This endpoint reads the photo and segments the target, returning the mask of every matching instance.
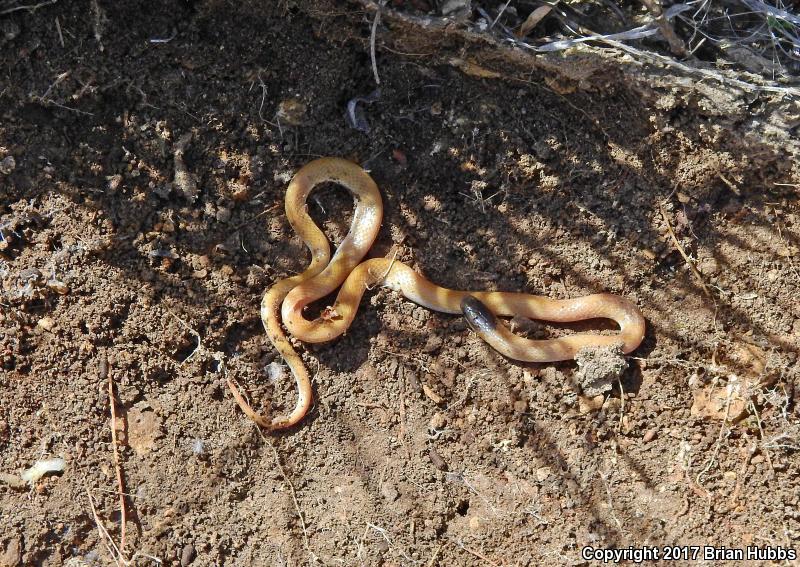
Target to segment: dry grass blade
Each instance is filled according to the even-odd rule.
[[[523,38],[531,31],[552,11],[552,7],[548,5],[544,5],[537,8],[528,16],[521,26],[518,33],[518,37]]]
[[[126,509],[124,485],[118,450],[118,443],[116,431],[116,415],[113,376],[110,371],[107,356],[103,353],[100,360],[100,367],[99,371],[102,378],[107,378],[108,382],[108,391],[111,420],[111,434],[115,466],[119,495],[121,522],[121,530],[120,543],[118,549],[120,557],[125,558],[124,554],[126,539],[127,516]]]
[[[701,286],[704,292],[707,297],[713,297],[709,289],[705,283],[700,273],[697,269],[694,263],[678,240],[674,232],[665,210],[663,204],[659,204],[659,210],[666,224],[668,232],[674,244],[690,269],[695,278]]]

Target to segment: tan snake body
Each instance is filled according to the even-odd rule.
[[[378,258],[361,261],[377,236],[382,221],[382,202],[377,186],[368,174],[356,164],[339,158],[321,158],[311,162],[300,169],[289,184],[285,203],[287,219],[311,252],[311,262],[304,272],[279,281],[265,293],[261,305],[261,317],[270,340],[291,370],[296,381],[299,396],[294,410],[287,416],[269,420],[252,409],[229,378],[228,384],[239,406],[257,424],[270,430],[283,429],[297,424],[312,406],[312,390],[308,371],[281,327],[281,320],[291,334],[302,341],[316,343],[329,341],[343,334],[352,323],[365,290],[381,285],[402,293],[406,298],[429,309],[452,314],[464,314],[471,328],[499,352],[513,359],[531,362],[551,362],[573,359],[581,348],[610,346],[621,343],[623,352],[628,353],[638,347],[644,337],[645,321],[637,307],[625,298],[609,294],[596,294],[574,299],[558,300],[521,293],[481,291],[456,291],[435,285],[403,263],[390,258]],[[356,199],[356,206],[349,232],[331,259],[329,241],[308,215],[306,201],[313,187],[325,182],[334,182],[346,187]],[[617,335],[576,334],[547,340],[530,340],[514,335],[496,320],[496,316],[517,316],[562,323],[597,318],[613,319],[621,330]],[[334,303],[312,322],[304,318],[303,311],[307,305],[333,292],[342,285]]]

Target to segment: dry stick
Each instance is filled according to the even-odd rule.
[[[733,396],[733,389],[729,385],[728,389],[724,416],[713,452],[710,458],[703,469],[698,473],[695,479],[697,485],[704,488],[702,482],[702,477],[708,472],[715,462],[720,451],[724,435],[727,433],[726,428],[728,421],[731,403]]]
[[[635,56],[659,62],[667,66],[675,68],[689,75],[698,75],[718,82],[723,85],[732,86],[747,91],[753,91],[770,92],[795,96],[800,95],[800,89],[792,87],[782,87],[770,85],[761,85],[731,78],[711,70],[691,67],[660,54],[640,50],[627,45],[619,41],[602,38],[596,39]]]
[[[443,544],[440,543],[436,550],[434,552],[429,561],[427,565],[427,567],[433,567],[436,563],[438,559],[442,549]]]
[[[712,297],[712,295],[705,283],[701,275],[677,238],[673,230],[665,210],[663,204],[659,204],[659,209],[664,220],[667,226],[668,231],[674,244],[686,263],[690,268],[692,273],[702,288],[707,297]]]
[[[500,567],[500,564],[494,562],[478,551],[471,549],[467,547],[460,541],[451,542],[451,544],[465,551],[475,557],[482,560],[487,564],[493,567]]]
[[[119,496],[121,515],[121,534],[119,548],[120,557],[124,560],[124,552],[126,540],[126,528],[127,524],[124,485],[119,456],[116,429],[116,417],[113,376],[110,372],[108,360],[106,355],[102,354],[100,360],[100,374],[103,378],[107,377],[108,381],[108,390],[111,419],[111,430],[112,442]]]
[[[754,403],[751,398],[749,401],[750,408],[755,416],[760,434],[762,440],[766,437],[762,425],[761,418]],[[762,445],[761,449],[770,468],[774,475],[774,469],[772,461],[770,455],[769,451]]]
[[[744,483],[747,466],[758,448],[758,442],[755,440],[751,447],[747,452],[741,464],[736,483],[735,488],[730,498],[731,504],[731,510],[735,509]]]
[[[56,16],[55,19],[55,24],[59,39],[60,44],[63,49],[65,46],[65,44],[58,16]]]
[[[373,73],[376,85],[380,86],[380,81],[377,68],[376,59],[376,40],[377,28],[380,21],[382,9],[386,0],[382,0],[378,5],[373,22],[370,40],[370,53]]]
[[[25,10],[32,12],[38,9],[38,8],[54,4],[59,0],[50,0],[33,5],[28,5],[18,6],[1,11],[0,10],[0,15],[4,15],[18,11]]]
[[[84,485],[84,489],[89,500],[94,521],[103,542],[112,557],[114,557],[116,564],[120,567],[129,567],[135,564],[137,557],[144,557],[153,561],[160,566],[163,562],[157,557],[138,551],[129,559],[125,559],[108,531],[103,524],[99,516],[91,491],[88,486]]]
[[[85,490],[87,494],[95,523],[104,544],[112,557],[114,557],[117,565],[126,565],[127,563],[121,554],[119,549],[103,524],[97,511],[90,489],[85,485]]]
[[[663,8],[659,0],[643,0],[643,2],[656,21],[662,34],[667,41],[673,54],[679,57],[685,57],[687,53],[685,44],[681,38],[677,35],[669,21],[664,17]]]
[[[300,521],[303,535],[304,547],[311,557],[315,563],[318,559],[315,553],[311,550],[308,537],[307,529],[302,511],[301,511],[294,486],[283,467],[273,441],[265,436],[260,427],[256,426],[256,429],[264,442],[269,446],[272,451],[275,462],[281,475],[289,488],[290,492],[297,515]]]

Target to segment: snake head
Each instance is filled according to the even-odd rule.
[[[483,333],[495,330],[497,326],[497,319],[490,309],[482,302],[476,298],[468,295],[462,299],[460,306],[463,314],[468,324],[473,331],[480,335]]]
[[[319,319],[324,322],[327,322],[341,318],[341,316],[337,310],[335,305],[333,306],[329,306],[323,309],[320,315]]]

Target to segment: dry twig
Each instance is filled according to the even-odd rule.
[[[120,557],[124,558],[124,554],[126,539],[127,516],[125,499],[124,482],[120,463],[116,430],[116,415],[113,376],[110,371],[107,356],[102,354],[100,360],[100,374],[101,378],[107,378],[108,382],[108,391],[111,420],[111,433],[114,458],[119,496],[121,520],[121,531],[120,542],[118,550]]]
[[[304,546],[314,564],[319,560],[318,556],[312,551],[309,543],[308,532],[303,513],[300,507],[295,488],[281,462],[274,444],[274,440],[267,438],[260,427],[256,426],[256,429],[262,439],[271,449],[275,463],[282,477],[289,489],[295,509],[297,515],[301,525]]]
[[[712,297],[711,293],[704,281],[701,274],[697,269],[694,263],[678,240],[674,232],[665,210],[663,204],[659,204],[659,209],[667,227],[668,232],[677,249],[689,267],[693,275],[701,286],[704,292],[707,297]]]

